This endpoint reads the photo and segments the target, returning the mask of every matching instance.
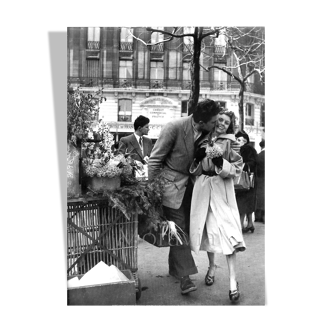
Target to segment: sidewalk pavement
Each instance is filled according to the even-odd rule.
[[[138,276],[141,282],[142,290],[141,296],[136,305],[232,305],[229,300],[228,296],[229,288],[228,269],[225,256],[221,255],[216,255],[216,263],[218,267],[216,272],[215,283],[211,286],[206,286],[204,280],[209,265],[206,252],[200,252],[199,255],[192,253],[198,269],[197,274],[191,276],[198,290],[186,295],[182,295],[180,289],[180,282],[176,279],[168,274],[168,256],[169,248],[158,248],[139,238],[138,253]],[[256,222],[254,233],[244,233],[244,239],[247,247],[246,251],[237,253],[237,278],[241,295],[240,301],[235,305],[265,305],[265,224]]]

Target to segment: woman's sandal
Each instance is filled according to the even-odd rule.
[[[205,283],[208,287],[209,286],[213,285],[215,277],[216,276],[210,276],[209,273],[210,268],[209,268],[205,277]],[[217,267],[215,264],[215,268]]]
[[[239,286],[237,281],[237,289],[233,291],[230,290],[229,293],[229,298],[232,303],[234,303],[238,301],[240,297]]]

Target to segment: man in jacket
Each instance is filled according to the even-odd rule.
[[[149,180],[152,180],[163,170],[163,176],[167,181],[163,195],[163,205],[164,215],[168,220],[173,221],[187,234],[189,233],[189,222],[191,199],[193,187],[193,183],[190,177],[189,168],[194,159],[194,142],[197,142],[202,135],[203,131],[208,132],[214,129],[217,119],[217,115],[220,110],[217,105],[213,100],[207,99],[198,104],[192,115],[175,120],[165,125],[152,151],[148,164],[148,174]],[[191,253],[189,242],[182,245],[176,246],[170,246],[169,259],[169,274],[181,280],[180,286],[182,295],[197,290],[189,275],[197,273],[197,268]]]
[[[123,153],[130,153],[132,159],[139,161],[143,164],[146,164],[147,157],[149,157],[152,149],[152,143],[151,139],[143,136],[147,135],[149,131],[149,118],[141,115],[134,120],[134,128],[135,132],[128,136],[121,138],[119,144],[119,152]]]

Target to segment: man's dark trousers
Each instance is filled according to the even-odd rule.
[[[198,272],[196,265],[192,256],[189,241],[190,212],[191,200],[192,196],[193,186],[191,179],[189,179],[184,196],[182,203],[179,209],[174,209],[164,206],[163,207],[164,214],[168,221],[173,221],[188,235],[187,242],[180,246],[170,246],[169,259],[169,272],[173,275],[180,277],[195,274]]]

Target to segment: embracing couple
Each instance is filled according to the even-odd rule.
[[[168,123],[163,129],[152,151],[148,164],[148,176],[151,181],[161,172],[167,180],[163,196],[163,205],[164,215],[168,220],[173,221],[185,232],[190,235],[190,243],[177,246],[171,246],[168,259],[170,275],[180,279],[181,294],[187,294],[197,289],[189,276],[198,272],[195,262],[192,256],[192,251],[198,254],[199,250],[207,251],[209,266],[205,279],[205,284],[211,286],[214,282],[216,266],[215,261],[215,254],[222,254],[226,256],[229,270],[229,297],[232,302],[237,302],[240,296],[235,267],[236,259],[236,252],[245,250],[245,245],[242,234],[239,214],[234,191],[233,178],[240,174],[243,162],[241,156],[237,153],[240,148],[234,137],[234,114],[218,107],[214,100],[206,99],[198,104],[192,115]]]

